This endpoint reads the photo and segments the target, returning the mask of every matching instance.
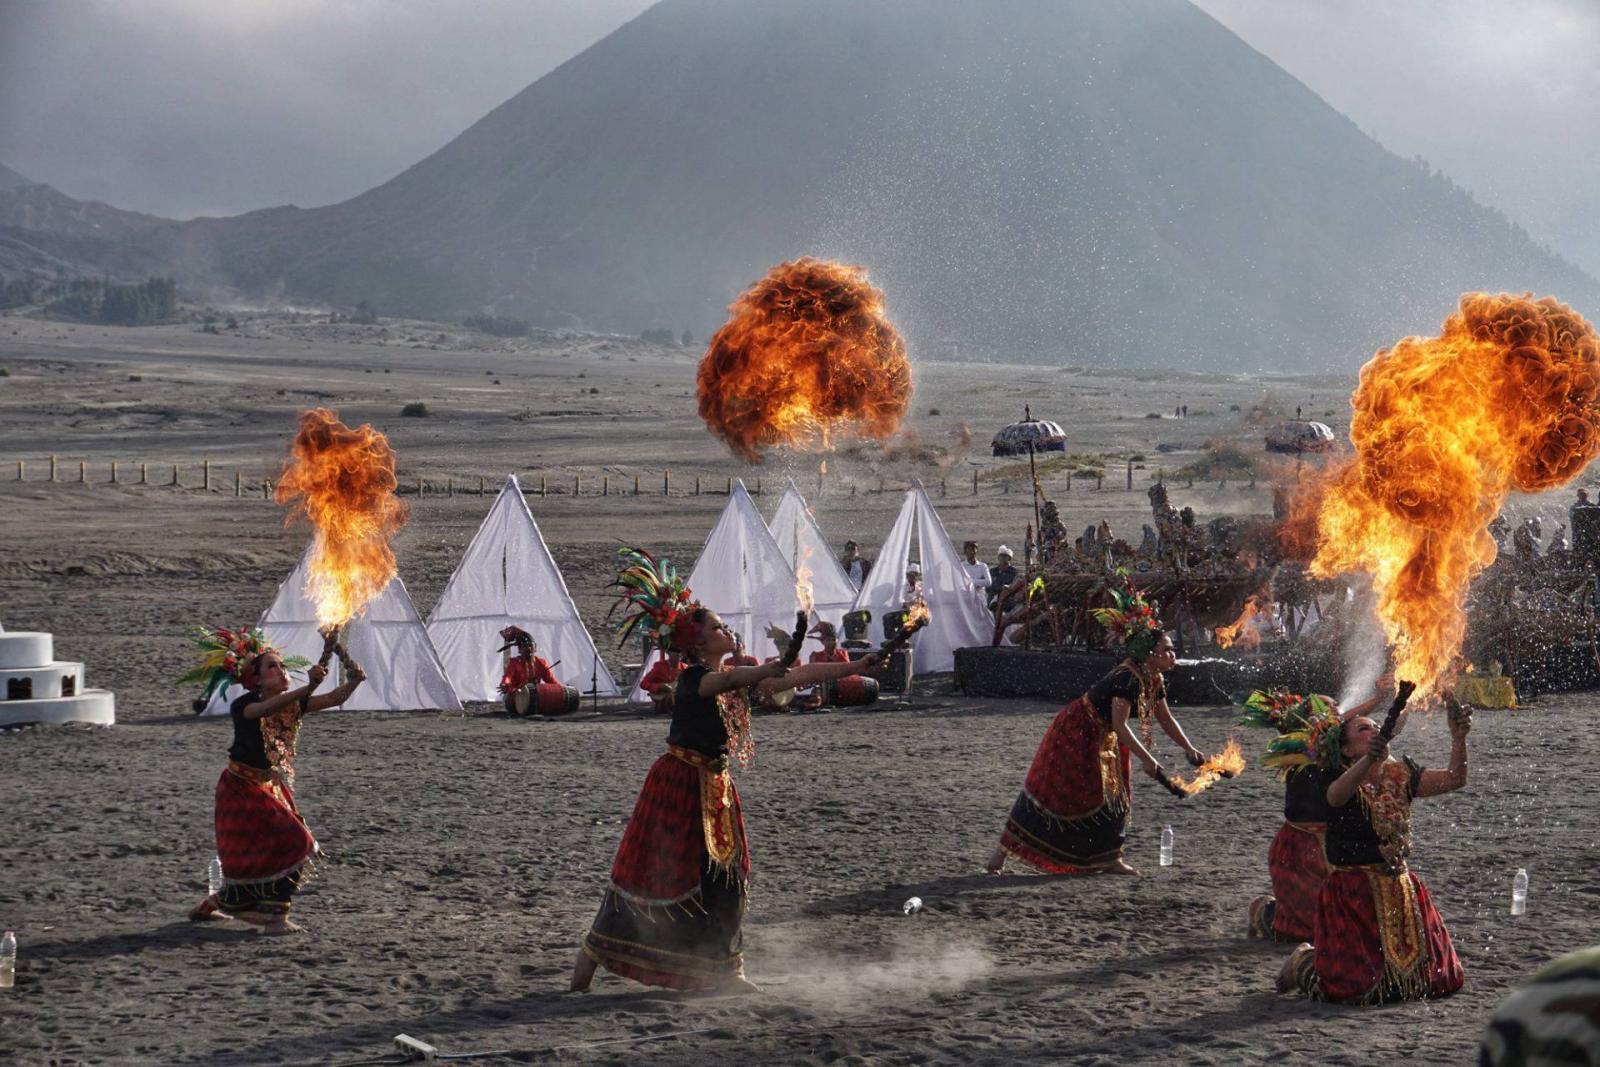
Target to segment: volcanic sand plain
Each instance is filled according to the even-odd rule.
[[[280,466],[297,411],[320,403],[390,434],[413,513],[395,546],[410,594],[426,616],[506,473],[515,471],[580,609],[614,671],[624,666],[603,628],[617,541],[663,549],[686,571],[738,476],[768,514],[786,477],[797,480],[833,543],[855,536],[872,555],[913,478],[927,485],[952,537],[1018,549],[1033,504],[1016,461],[989,458],[987,438],[1027,404],[1067,428],[1077,477],[1049,464],[1041,479],[1073,531],[1103,518],[1132,541],[1148,511],[1144,490],[1161,467],[1176,502],[1209,516],[1270,511],[1268,482],[1193,482],[1175,473],[1216,441],[1258,452],[1262,426],[1301,407],[1344,433],[1352,381],[924,362],[898,454],[870,446],[833,452],[818,494],[817,456],[774,457],[758,468],[733,459],[694,414],[696,350],[593,337],[500,341],[429,323],[332,326],[313,315],[255,315],[217,336],[187,325],[134,330],[0,319],[0,624],[55,632],[58,658],[84,660],[90,683],[117,691],[117,727],[28,728],[0,733],[1,921],[21,942],[17,988],[0,994],[0,1050],[21,1063],[341,1063],[384,1056],[402,1031],[454,1052],[512,1050],[486,1062],[1081,1063],[1467,1063],[1491,1011],[1514,985],[1547,959],[1592,940],[1600,896],[1589,835],[1599,813],[1587,771],[1600,757],[1590,695],[1551,696],[1518,711],[1479,713],[1468,790],[1417,805],[1415,870],[1428,882],[1467,968],[1467,989],[1450,1000],[1361,1011],[1275,997],[1270,985],[1287,948],[1243,938],[1246,903],[1266,886],[1266,849],[1281,815],[1281,787],[1259,768],[1181,804],[1137,781],[1129,854],[1140,879],[979,874],[1057,700],[974,700],[934,677],[908,703],[857,712],[758,718],[756,762],[739,776],[755,867],[745,951],[758,996],[665,994],[600,974],[588,995],[562,993],[576,944],[604,889],[611,857],[649,762],[662,750],[664,721],[606,706],[565,720],[515,721],[482,704],[457,714],[329,712],[301,733],[298,799],[329,860],[295,907],[308,933],[278,940],[182,917],[204,891],[214,786],[230,737],[226,722],[195,720],[173,679],[188,666],[192,624],[254,620],[299,556],[306,538],[261,491]],[[1397,747],[1433,765],[1449,753],[1443,719],[1417,717]],[[1223,708],[1179,711],[1198,744],[1220,747],[1232,717]],[[1518,866],[1533,877],[1529,915],[1508,917],[1509,881]],[[1519,500],[1510,511],[1558,521],[1563,500]],[[1177,835],[1176,864],[1156,866],[1157,836],[1169,822]],[[403,419],[400,407],[420,400],[431,414]]]

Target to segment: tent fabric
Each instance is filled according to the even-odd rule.
[[[344,640],[353,658],[365,668],[368,678],[342,707],[353,710],[461,710],[461,705],[402,581],[396,576],[345,629]],[[269,641],[287,656],[299,655],[315,661],[322,649],[315,607],[305,593],[312,552],[309,546],[296,568],[280,586],[274,599],[258,623]],[[227,714],[230,701],[243,690],[231,685],[207,706],[204,715]],[[336,658],[330,665],[323,692],[343,683],[343,671]]]
[[[1268,431],[1264,440],[1268,451],[1283,453],[1325,452],[1337,449],[1338,445],[1336,436],[1330,427],[1322,423],[1313,421],[1283,422]]]
[[[582,691],[597,690],[600,696],[616,696],[620,692],[580,617],[567,586],[526,503],[516,476],[510,475],[447,584],[427,623],[428,634],[460,699],[489,702],[499,699],[498,688],[505,662],[498,631],[509,625],[518,625],[534,638],[541,656],[552,663],[557,679]]]
[[[717,613],[731,630],[741,636],[748,654],[764,659],[781,651],[764,631],[772,623],[791,629],[798,606],[795,575],[741,481],[736,481],[728,502],[705,543],[686,582],[696,600]],[[629,692],[630,703],[649,703],[649,697],[639,687],[637,678]],[[660,657],[654,650],[645,660],[638,678],[642,678]]]
[[[909,564],[912,539],[915,534],[922,575],[923,595],[931,616],[928,625],[912,639],[914,673],[921,674],[953,670],[955,648],[991,645],[994,621],[985,605],[985,591],[978,589],[965,574],[961,559],[921,485],[908,491],[897,518],[878,555],[878,559],[854,603],[854,608],[873,611],[875,628],[887,612],[903,609],[906,598],[905,574]]]
[[[791,480],[768,527],[791,569],[798,577],[804,563],[812,588],[814,619],[832,623],[837,628],[842,627],[843,615],[852,609],[857,592],[794,483]],[[820,644],[812,638],[809,643],[820,649]]]

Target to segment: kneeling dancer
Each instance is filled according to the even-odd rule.
[[[787,674],[783,660],[734,669],[722,661],[735,649],[734,637],[716,614],[693,600],[668,562],[634,549],[626,554],[631,563],[617,581],[632,612],[621,626],[623,641],[641,623],[654,629],[664,651],[680,655],[684,664],[676,685],[666,751],[651,767],[615,856],[609,887],[576,959],[570,989],[587,989],[598,966],[643,983],[677,989],[752,988],[743,975],[741,928],[746,904],[750,862],[739,798],[729,769],[730,752],[745,767],[752,756],[749,688],[827,679],[826,667],[804,668],[814,675]]]
[[[1162,676],[1177,663],[1171,639],[1163,632],[1159,618],[1122,571],[1118,573],[1121,588],[1113,589],[1116,608],[1097,610],[1097,617],[1121,643],[1128,658],[1057,714],[1042,741],[986,870],[998,874],[1009,854],[1051,874],[1138,873],[1122,859],[1131,799],[1131,757],[1136,755],[1149,777],[1162,782],[1166,774],[1149,750],[1152,716],[1196,767],[1205,761],[1204,755],[1190,743],[1167,704]],[[1143,727],[1144,743],[1131,730],[1128,719],[1136,713]]]
[[[1269,848],[1268,866],[1272,892],[1252,899],[1248,913],[1248,932],[1251,937],[1297,942],[1311,941],[1318,896],[1329,872],[1325,846],[1327,813],[1326,789],[1332,779],[1309,755],[1325,730],[1337,730],[1341,720],[1367,714],[1380,701],[1377,695],[1342,714],[1333,699],[1320,694],[1299,695],[1282,690],[1252,692],[1238,721],[1241,725],[1274,727],[1280,735],[1268,744],[1263,764],[1278,771],[1285,784],[1284,820]],[[1380,692],[1392,684],[1392,677],[1378,681]]]
[[[1408,758],[1402,762],[1387,759],[1388,744],[1371,718],[1354,716],[1337,729],[1324,730],[1313,756],[1329,777],[1326,795],[1329,811],[1326,842],[1331,871],[1319,893],[1314,927],[1314,944],[1300,944],[1279,974],[1279,992],[1297,991],[1312,998],[1365,1005],[1446,996],[1463,986],[1463,969],[1424,883],[1406,867],[1410,848],[1409,812],[1412,799],[1451,792],[1466,785],[1469,712],[1452,701],[1449,722],[1453,747],[1448,771],[1426,770]]]
[[[346,701],[366,677],[341,648],[349,679],[322,697],[312,695],[327,673],[322,664],[309,664],[307,685],[290,689],[289,669],[306,669],[309,662],[298,657],[283,658],[259,630],[230,630],[204,631],[196,643],[208,653],[200,666],[181,681],[207,681],[206,698],[233,681],[247,690],[229,706],[235,734],[227,763],[215,790],[215,838],[224,881],[221,891],[202,900],[188,915],[196,921],[232,917],[263,927],[265,933],[289,933],[302,928],[288,919],[292,896],[309,877],[318,846],[297,809],[292,792],[297,735],[305,712],[334,707]]]

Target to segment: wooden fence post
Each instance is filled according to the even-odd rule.
[[[731,485],[732,481],[731,476],[727,478],[726,491],[726,495],[731,496]]]
[[[171,485],[180,487],[179,465],[174,462],[172,469],[172,480]]]
[[[118,461],[112,459],[111,464],[111,476],[110,480],[112,484],[117,484],[118,480]]]
[[[421,497],[424,491],[424,482],[422,476],[417,476],[417,486],[416,491],[418,496]]]
[[[695,496],[701,496],[701,491],[700,476],[696,474],[695,481]]]
[[[640,495],[640,477],[637,473],[634,478],[634,482],[633,495],[637,496]]]
[[[147,483],[147,464],[144,462],[140,462],[140,477],[139,484],[143,485]]]
[[[454,493],[453,480],[453,476],[447,477],[447,496],[453,497]]]
[[[17,462],[17,481],[23,481],[25,477],[25,461],[20,459]]]
[[[485,494],[485,477],[480,475],[478,495],[481,496]]]
[[[242,472],[236,470],[235,485],[235,498],[242,497]]]
[[[208,492],[210,488],[210,461],[207,459],[203,461],[203,489]]]
[[[666,496],[670,495],[670,468],[664,472],[663,489],[663,495]]]
[[[979,491],[979,479],[978,472],[974,468],[973,475],[973,487],[972,491],[973,495],[977,495]]]
[[[540,486],[540,496],[543,497],[547,496],[547,484],[545,475],[541,475]]]
[[[86,482],[86,461],[80,461],[79,468],[79,472],[80,476],[78,480],[81,483]]]
[[[580,477],[579,475],[574,475],[574,488],[573,495],[576,497],[580,495],[581,488]]]
[[[603,475],[602,482],[602,496],[609,496],[609,475]]]
[[[1130,458],[1127,462],[1126,477],[1126,489],[1131,492],[1133,488],[1133,462]]]
[[[1070,492],[1072,488],[1072,473],[1069,469],[1067,473],[1066,482],[1066,491]]]
[[[269,500],[273,497],[272,483],[270,479],[264,479],[262,484],[263,492],[263,499]]]
[[[1096,475],[1096,491],[1100,491],[1103,487],[1103,472]]]
[[[57,458],[53,453],[50,457],[50,475],[49,480],[53,482],[57,481]]]

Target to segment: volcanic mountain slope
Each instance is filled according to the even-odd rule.
[[[807,0],[665,0],[499,107],[431,157],[356,199],[317,210],[286,208],[147,231],[139,245],[200,281],[441,316],[483,308],[549,325],[632,331],[651,326],[709,332],[734,296],[775,262],[807,253],[865,263],[916,352],[959,344],[962,352],[1068,362],[1286,369],[1348,366],[1403,333],[1434,329],[1464,289],[1538,289],[1600,313],[1600,286],[1424,166],[1398,158],[1186,0]]]
[[[158,272],[165,267],[161,242],[146,248],[134,240],[164,226],[176,227],[170,220],[120,209],[95,201],[81,201],[0,165],[0,275],[54,273],[58,268],[70,275],[92,275],[106,272],[136,276],[142,272]]]

